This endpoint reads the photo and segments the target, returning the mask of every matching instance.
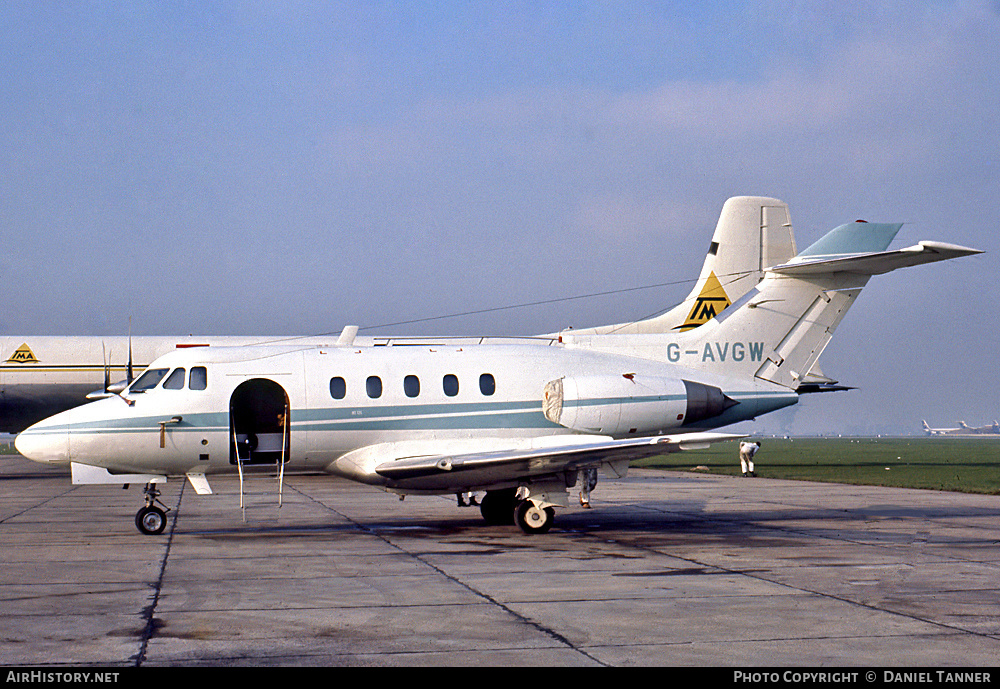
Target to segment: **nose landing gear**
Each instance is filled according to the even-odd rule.
[[[135,523],[139,531],[144,534],[151,535],[159,534],[163,532],[167,523],[166,514],[171,509],[158,500],[160,492],[154,483],[146,483],[144,490],[145,505],[137,511],[135,518]]]

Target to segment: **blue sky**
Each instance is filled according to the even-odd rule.
[[[401,321],[669,282],[671,287],[389,328],[393,334],[528,334],[643,317],[675,303],[687,293],[726,197],[767,194],[787,201],[802,249],[836,225],[858,218],[905,223],[896,247],[931,238],[986,249],[987,255],[876,277],[851,311],[821,361],[825,372],[864,389],[810,400],[759,423],[768,432],[906,432],[926,417],[933,425],[981,424],[997,418],[997,222],[1000,217],[1000,3],[966,0],[921,3],[353,2],[0,3],[4,49],[0,54],[0,241],[0,277],[8,292],[0,327],[5,334],[118,334],[128,329],[141,334],[313,334]]]

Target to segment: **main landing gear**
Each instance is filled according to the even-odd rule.
[[[480,510],[484,519],[488,524],[497,525],[517,524],[525,534],[543,534],[550,530],[554,522],[554,510],[552,506],[540,500],[537,502],[524,495],[524,489],[511,488],[488,491],[481,501]]]
[[[554,507],[543,507],[527,499],[520,502],[515,512],[515,521],[525,534],[544,534],[550,530],[554,521]]]
[[[145,505],[137,511],[135,518],[135,523],[139,531],[144,534],[151,535],[163,533],[167,522],[166,513],[171,509],[158,500],[160,492],[153,483],[146,483],[144,490]]]

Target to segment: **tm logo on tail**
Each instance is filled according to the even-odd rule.
[[[731,301],[714,272],[710,272],[702,289],[684,323],[677,329],[682,332],[695,328],[709,321],[731,305]]]

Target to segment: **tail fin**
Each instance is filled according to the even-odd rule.
[[[669,326],[670,330],[687,331],[706,323],[752,289],[763,279],[766,269],[790,260],[797,253],[787,204],[776,199],[761,197],[733,197],[725,204],[698,281],[683,303],[667,314],[650,322],[672,320],[687,311],[681,325]]]
[[[696,329],[679,335],[674,346],[680,363],[726,375],[748,375],[797,390],[831,338],[837,326],[871,277],[903,267],[950,259],[982,252],[973,249],[934,242],[921,242],[914,246],[892,251],[885,250],[902,225],[858,222],[838,227],[790,261],[767,269],[764,280],[725,313]],[[690,359],[682,359],[679,353],[694,353]]]
[[[797,253],[787,204],[775,198],[744,196],[729,198],[724,205],[700,274],[692,290],[685,300],[662,315],[647,320],[575,331],[577,335],[604,334],[666,333],[690,330],[709,321],[757,285],[763,279],[766,268],[789,261]]]

